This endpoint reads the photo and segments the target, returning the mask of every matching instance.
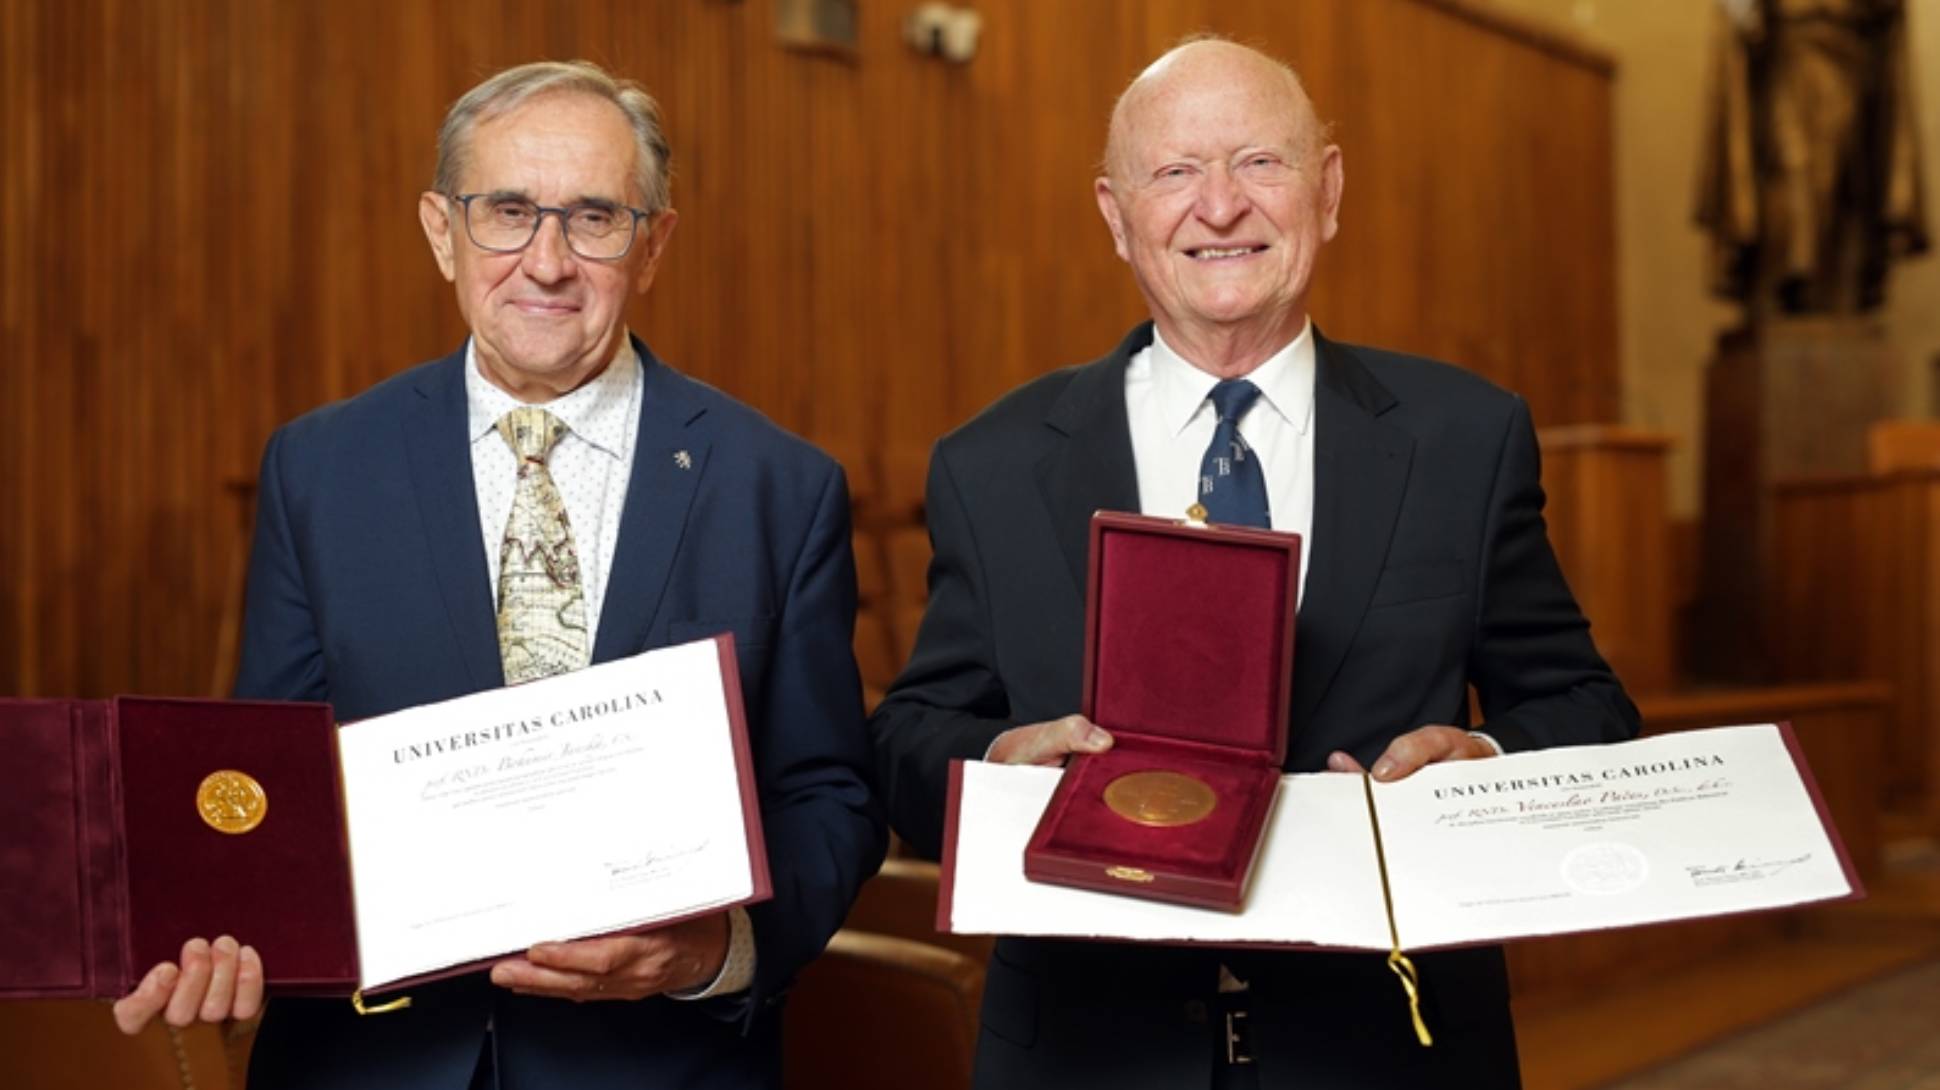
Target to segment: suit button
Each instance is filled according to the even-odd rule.
[[[1207,1004],[1200,1000],[1195,999],[1185,1002],[1184,1011],[1187,1022],[1195,1024],[1204,1024],[1207,1020]]]

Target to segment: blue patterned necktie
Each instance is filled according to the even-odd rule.
[[[1259,389],[1247,379],[1227,379],[1217,384],[1208,395],[1219,415],[1212,440],[1203,458],[1199,483],[1199,502],[1205,509],[1207,522],[1266,528],[1271,528],[1268,498],[1259,459],[1238,431],[1238,422],[1261,394]]]

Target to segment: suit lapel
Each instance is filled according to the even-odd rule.
[[[1411,466],[1413,439],[1378,418],[1397,403],[1391,394],[1347,349],[1321,338],[1316,330],[1317,359],[1313,542],[1304,600],[1297,620],[1290,728],[1297,732],[1308,723],[1334,679],[1363,619],[1391,541]]]
[[[594,663],[612,660],[642,649],[669,576],[710,451],[711,437],[699,423],[706,407],[695,394],[692,382],[661,364],[637,338],[633,343],[643,370],[642,402],[631,473],[592,657]]]
[[[453,631],[454,639],[472,690],[497,688],[503,685],[503,669],[499,653],[471,459],[463,371],[466,355],[463,349],[426,372],[417,389],[421,400],[403,423],[409,468],[440,595]]]
[[[1139,512],[1139,497],[1124,394],[1125,370],[1131,356],[1152,341],[1151,326],[1148,322],[1132,332],[1110,356],[1078,371],[1047,415],[1044,423],[1066,440],[1038,463],[1036,476],[1041,495],[1049,511],[1060,549],[1082,596],[1086,586],[1090,517],[1097,509]]]

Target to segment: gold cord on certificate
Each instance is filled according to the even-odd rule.
[[[1386,960],[1387,965],[1400,981],[1406,994],[1415,1033],[1421,1046],[1430,1047],[1434,1041],[1420,1013],[1418,970],[1402,951],[1394,915],[1392,888],[1388,877],[1386,859],[1372,787],[1372,777],[1363,774],[1363,782],[1381,879],[1382,892],[1391,942],[1391,949]]]

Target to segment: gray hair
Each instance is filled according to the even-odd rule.
[[[467,165],[473,132],[479,123],[502,115],[543,94],[566,92],[585,93],[612,103],[623,113],[633,132],[637,149],[634,183],[649,212],[657,213],[670,205],[670,149],[662,127],[659,106],[643,86],[631,80],[617,79],[592,62],[578,60],[567,62],[534,62],[506,69],[472,88],[451,106],[439,130],[433,188],[440,193],[456,195],[459,177]]]

